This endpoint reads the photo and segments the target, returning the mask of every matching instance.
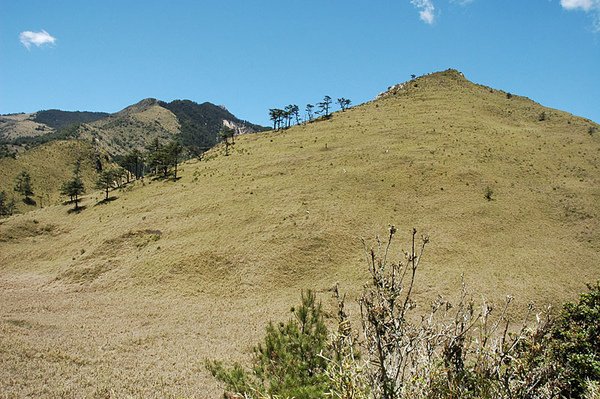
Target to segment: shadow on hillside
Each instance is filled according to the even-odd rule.
[[[77,214],[81,212],[87,208],[87,206],[78,206],[78,208],[72,208],[67,211],[68,214],[73,214],[73,213]]]
[[[33,206],[37,205],[37,203],[34,199],[30,198],[25,198],[24,200],[23,198],[23,203]]]
[[[181,178],[181,176],[179,176],[175,179],[170,175],[165,177],[164,175],[161,175],[157,176],[153,176],[151,179],[151,181],[179,181]]]
[[[114,201],[119,198],[116,196],[111,196],[109,197],[104,199],[96,203],[94,206],[104,205]]]

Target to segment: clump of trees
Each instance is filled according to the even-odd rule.
[[[126,178],[128,184],[132,178],[137,179],[143,178],[145,165],[144,162],[144,156],[139,150],[135,149],[121,158],[117,159],[117,163],[127,171]]]
[[[129,174],[124,168],[119,167],[117,168],[103,169],[98,175],[95,186],[95,188],[100,189],[105,191],[105,201],[109,201],[109,190],[113,189],[116,187],[121,187],[123,183],[123,178],[128,180]]]
[[[229,127],[225,126],[224,126],[220,129],[219,134],[219,136],[220,140],[224,143],[225,147],[225,155],[228,156],[229,154],[229,148],[230,146],[235,144],[235,130]],[[231,138],[231,143],[230,141]]]
[[[14,191],[20,194],[24,197],[23,200],[24,203],[32,205],[36,202],[31,198],[34,194],[33,187],[31,182],[31,178],[30,174],[26,171],[22,171],[15,179],[14,186]]]
[[[390,251],[396,232],[393,225],[385,242],[378,240],[376,249],[367,249],[368,266],[371,278],[359,300],[361,326],[360,333],[354,330],[344,307],[345,299],[335,287],[334,293],[338,303],[335,328],[328,332],[322,307],[311,292],[303,293],[301,307],[292,310],[293,316],[287,323],[269,324],[264,341],[254,348],[253,367],[247,370],[239,364],[229,367],[218,361],[208,361],[205,366],[224,386],[228,397],[253,398],[319,398],[372,399],[478,398],[490,399],[537,398],[578,398],[595,399],[600,381],[600,283],[589,287],[589,292],[581,295],[579,302],[566,304],[561,314],[553,315],[547,309],[536,313],[532,304],[523,322],[517,323],[509,318],[510,296],[498,310],[485,301],[476,303],[467,292],[464,283],[457,301],[452,302],[438,297],[424,314],[416,315],[418,308],[414,296],[418,269],[428,242],[428,237],[418,238],[414,228],[408,249],[400,261],[392,261]]]
[[[104,202],[110,200],[109,192],[115,188],[119,188],[133,179],[139,179],[149,173],[164,179],[171,178],[178,180],[178,165],[182,159],[184,148],[176,139],[164,144],[157,136],[147,147],[145,153],[135,149],[123,156],[114,157],[114,161],[120,166],[104,168],[97,167],[98,173],[95,184],[95,188],[103,190],[105,194]],[[81,171],[81,160],[78,160],[75,165],[71,179],[63,183],[61,190],[61,195],[69,196],[69,202],[75,205],[74,210],[79,210],[79,203],[81,195],[85,192]]]
[[[165,143],[156,137],[147,145],[145,153],[135,149],[125,155],[114,160],[127,172],[124,174],[127,184],[132,178],[139,179],[143,177],[147,174],[151,174],[165,179],[171,177],[176,181],[178,176],[178,165],[183,160],[184,154],[184,148],[178,139],[172,140]]]
[[[63,183],[61,187],[60,193],[70,198],[69,202],[74,204],[74,211],[78,211],[80,198],[85,192],[85,188],[83,180],[81,174],[81,160],[78,159],[75,163],[71,179]]]
[[[326,95],[321,102],[314,104],[307,104],[305,108],[305,116],[303,121],[300,115],[300,109],[298,105],[294,104],[287,105],[283,108],[273,108],[269,110],[269,116],[271,121],[273,121],[273,130],[286,129],[290,127],[294,121],[297,126],[303,122],[309,122],[313,121],[316,115],[322,115],[322,117],[326,119],[331,116],[330,109],[333,101],[331,97]],[[350,106],[351,100],[342,97],[337,100],[341,110],[344,111]]]
[[[147,166],[151,172],[158,176],[162,176],[165,179],[172,175],[174,180],[177,180],[178,163],[181,159],[181,156],[183,152],[183,147],[176,139],[165,144],[161,143],[159,139],[155,138],[147,148],[146,158]]]

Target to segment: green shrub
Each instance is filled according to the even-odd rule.
[[[551,345],[551,360],[555,362],[559,368],[560,381],[563,381],[562,394],[567,397],[580,398],[586,394],[586,386],[591,382],[600,382],[600,281],[593,285],[588,285],[589,292],[580,295],[579,302],[565,304],[553,331]]]
[[[292,308],[293,317],[286,323],[273,324],[272,322],[267,326],[265,340],[254,348],[253,366],[251,370],[246,370],[237,363],[228,369],[221,361],[207,361],[206,366],[213,376],[224,384],[226,390],[249,397],[274,396],[304,399],[323,398],[328,386],[326,373],[327,365],[326,358],[328,333],[324,321],[324,313],[313,292],[302,292],[302,303],[297,309]]]

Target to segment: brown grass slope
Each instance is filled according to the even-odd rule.
[[[0,225],[0,366],[0,391],[6,397],[125,397],[218,397],[218,389],[202,367],[204,357],[244,359],[270,318],[281,319],[297,300],[301,288],[317,288],[327,302],[327,290],[337,282],[355,299],[367,277],[360,236],[372,242],[391,222],[408,235],[413,225],[431,237],[417,285],[424,306],[437,293],[452,294],[459,286],[461,273],[472,291],[498,302],[508,293],[515,296],[520,307],[528,301],[555,304],[574,297],[587,282],[600,278],[600,162],[600,138],[587,132],[594,123],[525,99],[470,83],[454,70],[418,78],[378,100],[333,115],[331,119],[285,130],[238,137],[230,157],[220,148],[212,149],[202,161],[191,161],[182,166],[179,182],[141,181],[117,194],[117,201],[95,206],[102,193],[88,196],[84,213],[68,215],[66,207],[57,206],[10,218]],[[488,186],[493,193],[491,202],[483,196]]]
[[[5,140],[13,140],[22,137],[33,137],[53,132],[54,129],[46,125],[38,123],[32,120],[35,114],[12,114],[10,115],[0,115],[0,139]]]
[[[16,159],[7,157],[0,159],[0,191],[5,191],[9,198],[14,197],[17,212],[25,212],[39,207],[58,203],[66,198],[60,197],[60,187],[62,183],[71,177],[76,159],[82,159],[82,175],[87,189],[93,188],[95,177],[95,170],[94,166],[95,152],[91,145],[82,141],[69,140],[51,142],[21,153]],[[37,202],[35,206],[23,203],[22,196],[14,191],[14,179],[23,171],[28,171],[31,177],[34,194],[33,199]]]

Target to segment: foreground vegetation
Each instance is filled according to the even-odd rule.
[[[546,310],[537,313],[533,320],[528,316],[518,326],[508,315],[509,297],[503,307],[496,309],[488,302],[476,303],[463,288],[457,304],[438,297],[428,312],[417,314],[417,304],[413,297],[417,273],[428,238],[424,237],[418,249],[413,229],[411,248],[405,252],[404,261],[391,261],[390,249],[397,229],[392,225],[387,242],[380,243],[377,253],[372,248],[367,255],[371,279],[359,300],[361,310],[362,340],[354,330],[337,287],[333,290],[338,301],[337,328],[329,334],[325,323],[326,316],[313,291],[302,293],[301,306],[292,309],[293,317],[285,323],[269,323],[264,341],[253,349],[253,367],[248,370],[238,363],[229,368],[219,361],[206,361],[206,368],[226,386],[225,398],[277,398],[316,399],[326,397],[350,399],[371,398],[396,399],[441,398],[505,399],[514,398],[598,398],[600,377],[600,281],[581,296],[578,303],[567,303],[560,314],[555,315]]]

